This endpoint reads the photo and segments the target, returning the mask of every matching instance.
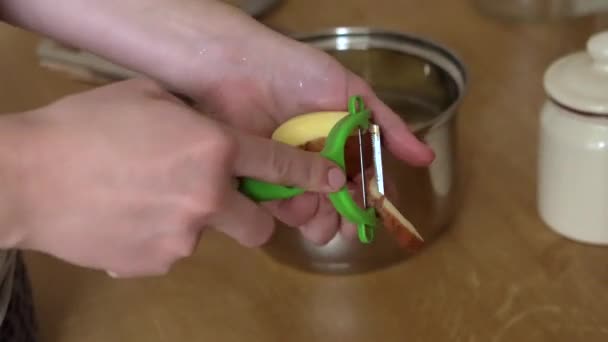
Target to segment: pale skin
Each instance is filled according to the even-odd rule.
[[[389,151],[408,164],[424,167],[433,161],[433,152],[411,134],[404,122],[378,99],[367,84],[324,53],[272,31],[232,7],[215,1],[191,0],[106,0],[102,1],[56,0],[51,7],[47,0],[0,0],[0,16],[7,22],[81,47],[146,75],[149,79],[128,80],[67,97],[47,106],[26,112],[0,116],[0,233],[0,248],[19,248],[40,251],[81,266],[102,270],[117,278],[166,274],[177,260],[191,255],[205,229],[217,229],[247,247],[260,246],[269,239],[275,228],[273,217],[297,228],[310,240],[323,245],[338,233],[354,236],[354,227],[340,218],[325,196],[345,184],[345,176],[335,165],[313,153],[301,151],[269,140],[270,133],[291,116],[318,110],[344,110],[349,95],[361,94],[380,125]],[[234,180],[242,175],[273,182],[304,187],[310,192],[293,199],[257,205],[236,191]],[[196,100],[202,115],[173,97],[166,89],[183,93]]]

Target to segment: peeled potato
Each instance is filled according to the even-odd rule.
[[[327,137],[335,124],[349,113],[345,112],[315,112],[292,118],[278,127],[272,135],[271,139],[312,152],[319,152],[323,149]],[[390,234],[394,236],[399,245],[408,249],[416,249],[421,246],[424,241],[412,223],[404,217],[390,201],[378,191],[375,179],[376,175],[372,172],[365,172],[366,186],[366,195],[370,204],[375,208],[384,227]],[[347,177],[351,181],[361,174],[359,141],[355,131],[347,141],[345,149],[345,165]],[[363,132],[364,166],[365,170],[369,170],[372,165],[372,153],[369,132]]]

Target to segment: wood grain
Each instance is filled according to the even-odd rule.
[[[152,342],[179,341],[291,341],[296,342],[321,341],[451,341],[455,342],[608,341],[608,249],[577,244],[555,235],[539,220],[535,205],[538,112],[543,100],[542,75],[549,63],[559,56],[584,47],[586,37],[595,29],[595,20],[588,18],[563,23],[541,24],[504,23],[478,14],[467,1],[417,0],[400,1],[394,0],[288,0],[265,20],[274,27],[291,32],[314,30],[337,25],[359,25],[401,30],[421,34],[454,49],[466,62],[471,72],[471,86],[459,116],[461,171],[466,185],[458,218],[444,235],[420,255],[397,266],[367,275],[336,277],[301,273],[279,265],[258,250],[248,250],[215,233],[205,235],[195,256],[181,262],[168,277],[124,281],[108,279],[104,274],[76,268],[40,254],[28,254],[44,341],[71,342],[141,341]],[[27,110],[88,87],[37,66],[34,52],[38,37],[5,26],[0,28],[0,77],[0,111]]]

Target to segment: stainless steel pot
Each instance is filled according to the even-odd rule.
[[[467,77],[463,63],[451,52],[442,46],[422,38],[406,34],[365,28],[341,27],[317,33],[295,36],[300,40],[323,50],[333,56],[346,67],[365,79],[382,99],[410,125],[418,137],[427,142],[435,151],[436,159],[429,168],[412,167],[393,158],[388,151],[384,151],[385,179],[395,182],[400,196],[389,199],[416,225],[427,242],[433,241],[450,223],[456,210],[457,180],[455,161],[455,117],[467,85]],[[387,266],[412,256],[400,248],[381,226],[377,230],[375,243],[367,245],[345,239],[339,234],[325,246],[318,246],[307,241],[293,228],[280,226],[273,238],[265,248],[266,253],[278,261],[304,270],[329,273],[350,273],[367,271]]]

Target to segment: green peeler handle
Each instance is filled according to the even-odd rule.
[[[278,185],[250,178],[243,178],[240,183],[239,187],[239,191],[251,199],[257,202],[262,202],[276,200],[288,199],[299,195],[305,192],[304,189],[296,187],[291,187],[280,185]]]
[[[369,111],[365,109],[361,97],[357,96],[352,96],[349,101],[349,115],[340,120],[328,135],[325,147],[320,154],[340,166],[342,170],[345,170],[345,157],[344,152],[347,141],[353,131],[359,128],[368,129],[371,115]],[[370,243],[374,238],[374,231],[376,224],[376,214],[373,208],[363,209],[359,207],[350,194],[347,187],[344,187],[337,192],[331,193],[328,196],[333,205],[341,215],[351,222],[357,224],[359,240],[364,243]]]
[[[343,118],[333,127],[328,136],[324,148],[319,154],[338,165],[341,169],[345,171],[345,160],[344,151],[347,140],[355,129],[359,128],[368,129],[371,113],[363,107],[362,97],[354,96],[349,99],[349,115]],[[336,210],[349,221],[357,224],[360,242],[369,243],[374,239],[374,229],[376,225],[376,214],[373,208],[362,209],[356,204],[345,185],[341,190],[329,194],[329,198]],[[243,178],[239,186],[239,191],[257,202],[275,200],[288,199],[304,193],[305,189],[274,184],[249,178]]]

